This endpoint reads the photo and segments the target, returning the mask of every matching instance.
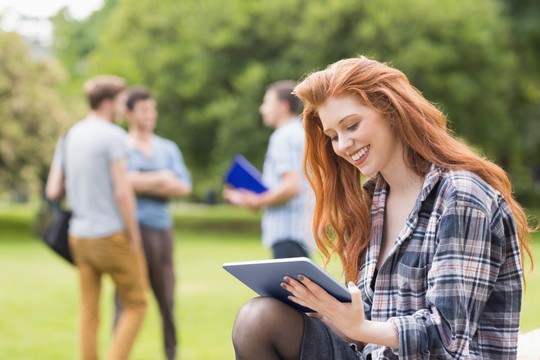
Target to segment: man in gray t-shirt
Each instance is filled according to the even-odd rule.
[[[83,238],[96,238],[106,236],[124,230],[125,226],[116,202],[112,181],[110,165],[126,157],[127,151],[125,139],[125,131],[120,127],[93,115],[89,116],[72,127],[69,131],[69,135],[61,145],[66,149],[65,155],[59,150],[53,161],[53,166],[65,169],[67,196],[68,201],[71,205],[73,212],[69,230],[71,235]]]
[[[125,131],[113,123],[116,117],[120,94],[125,88],[125,81],[115,76],[101,76],[90,80],[84,85],[91,109],[87,117],[72,127],[56,149],[46,188],[46,196],[52,200],[60,199],[65,193],[73,212],[69,228],[70,247],[79,275],[81,293],[80,328],[81,354],[83,358],[97,358],[97,331],[99,323],[99,297],[101,289],[101,275],[106,273],[110,275],[120,295],[124,311],[118,321],[109,358],[127,358],[146,311],[145,291],[147,278],[141,243],[141,237],[135,214],[136,210],[134,193],[128,178],[126,162],[127,147]]]

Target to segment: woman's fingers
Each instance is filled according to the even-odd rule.
[[[331,297],[324,289],[317,284],[312,281],[308,278],[302,275],[297,276],[302,283],[302,284],[309,289],[311,293],[313,293],[317,298],[321,299],[329,296]]]
[[[283,287],[294,295],[296,296],[299,295],[308,296],[312,294],[316,296],[321,294],[321,292],[327,293],[325,291],[306,277],[302,275],[298,275],[298,280],[289,276],[284,276],[284,283],[281,283]]]
[[[297,280],[291,277],[287,276],[284,277],[284,283],[282,283],[282,287],[291,293],[292,295],[289,299],[301,305],[312,309],[318,312],[325,312],[325,309],[331,308],[333,304],[338,301],[332,295],[328,294],[325,290],[305,276],[299,275]]]
[[[288,299],[302,306],[309,308],[313,310],[318,311],[318,305],[320,302],[317,298],[305,284],[304,282],[301,282],[291,277],[286,276],[281,286],[292,294]],[[304,281],[306,278],[300,275],[298,278]]]
[[[351,297],[351,303],[341,303],[334,297],[326,292],[325,290],[305,276],[299,275],[297,280],[289,276],[284,277],[283,287],[291,293],[290,300],[300,305],[316,311],[317,315],[311,314],[309,315],[322,319],[341,336],[353,339],[356,338],[356,331],[359,325],[364,319],[362,294],[357,285],[352,282],[347,284]]]
[[[288,296],[288,299],[295,303],[300,305],[304,307],[311,308],[309,309],[315,310],[311,304],[310,303],[310,302],[305,301],[298,297],[294,296]]]
[[[348,289],[350,293],[351,297],[351,302],[353,306],[353,308],[361,309],[362,313],[363,311],[363,301],[361,292],[359,288],[354,282],[350,281],[348,284]]]
[[[324,317],[323,315],[317,312],[309,312],[305,314],[307,315],[307,316],[318,319],[322,321],[323,321]]]
[[[308,295],[309,290],[301,283],[295,279],[291,277],[285,275],[284,280],[284,282],[280,284],[284,289],[290,292],[293,296],[298,297],[304,297]]]

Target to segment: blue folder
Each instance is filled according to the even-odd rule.
[[[266,192],[269,189],[263,184],[262,175],[256,167],[249,162],[246,158],[241,155],[236,155],[233,160],[225,176],[225,182],[237,188],[246,189],[258,193]]]

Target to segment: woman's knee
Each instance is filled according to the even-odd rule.
[[[304,323],[304,318],[301,312],[278,300],[267,297],[260,297],[249,300],[240,310],[234,323],[232,338],[237,359],[247,359],[270,358],[297,359],[299,355]]]
[[[264,320],[268,315],[270,308],[275,307],[274,301],[275,302],[279,300],[267,297],[258,297],[249,300],[242,306],[237,315],[235,322],[235,326],[238,324],[248,324],[252,322],[258,323]]]
[[[258,297],[252,299],[245,303],[239,311],[233,328],[233,335],[240,333],[250,332],[256,329],[266,329],[268,332],[285,325],[284,319],[292,319],[297,312],[298,319],[302,319],[300,313],[286,304],[276,299],[268,297]]]

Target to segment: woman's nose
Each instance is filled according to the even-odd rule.
[[[353,142],[351,138],[346,136],[341,136],[339,139],[339,150],[342,152],[347,152],[348,149],[352,146]]]

